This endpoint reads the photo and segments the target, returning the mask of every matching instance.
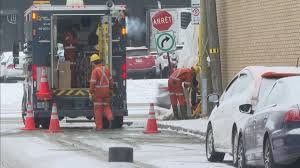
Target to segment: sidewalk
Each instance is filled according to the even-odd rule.
[[[156,121],[158,122],[158,127],[162,129],[167,129],[179,132],[193,134],[204,137],[206,136],[206,132],[208,120],[207,118],[201,118],[199,119],[181,120],[160,121]]]

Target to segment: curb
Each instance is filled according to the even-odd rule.
[[[202,132],[188,129],[177,126],[176,126],[161,124],[157,123],[159,124],[157,124],[159,128],[164,129],[170,129],[174,131],[183,131],[185,133],[190,133],[201,136],[205,137],[206,136],[206,132]]]

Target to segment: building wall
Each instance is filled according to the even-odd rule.
[[[217,0],[217,10],[221,57],[223,83],[226,85],[238,71],[247,66],[254,65],[277,66],[295,66],[300,53],[300,0]]]

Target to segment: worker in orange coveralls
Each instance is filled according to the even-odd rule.
[[[107,68],[103,65],[103,61],[98,54],[93,54],[90,59],[90,61],[92,64],[93,68],[91,76],[90,84],[90,88],[91,98],[93,100],[94,108],[94,114],[95,118],[96,130],[99,131],[103,129],[103,121],[102,119],[103,111],[109,123],[109,127],[111,128],[111,122],[113,118],[113,117],[110,105],[110,91],[113,87],[113,81],[108,68]]]
[[[75,35],[72,31],[67,31],[63,33],[63,37],[64,53],[65,59],[66,61],[70,61],[71,77],[71,87],[74,88],[76,87],[76,58],[77,54],[76,49],[76,45],[78,44],[78,40]]]
[[[177,106],[178,102],[179,103],[179,107],[182,115],[182,119],[187,119],[187,103],[184,94],[182,84],[183,84],[185,88],[187,88],[191,87],[191,83],[194,75],[199,68],[195,66],[191,67],[193,68],[180,68],[175,70],[170,76],[168,82],[168,87],[170,95],[171,104],[173,109],[174,117],[176,119],[180,119],[179,116],[179,110]]]

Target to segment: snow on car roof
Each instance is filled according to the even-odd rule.
[[[126,47],[126,50],[148,50],[148,48],[144,46],[139,46],[141,47]]]
[[[277,73],[300,73],[300,68],[289,66],[275,66],[271,67],[263,66],[250,66],[245,68],[242,70],[246,70],[250,71],[255,78],[259,78],[262,77],[263,74],[268,72]]]

